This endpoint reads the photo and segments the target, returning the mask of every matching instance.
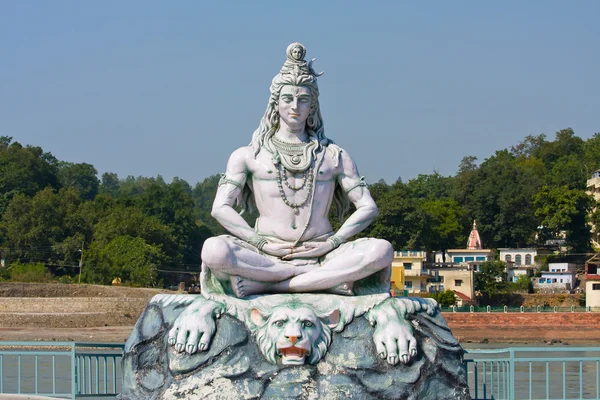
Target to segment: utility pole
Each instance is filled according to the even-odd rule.
[[[78,284],[82,283],[81,282],[82,263],[83,259],[83,255],[84,241],[82,241],[82,245],[80,250],[79,250],[81,254],[79,264],[79,273]]]

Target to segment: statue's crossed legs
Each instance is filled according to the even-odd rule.
[[[267,293],[297,293],[326,291],[330,293],[352,295],[352,284],[391,266],[393,255],[393,250],[389,242],[380,239],[364,238],[345,243],[319,259],[293,259],[288,261],[263,253],[255,247],[229,234],[208,239],[204,245],[202,253],[203,262],[220,281],[231,280],[232,288],[238,297]]]

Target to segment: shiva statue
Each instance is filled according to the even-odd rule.
[[[258,294],[322,292],[345,295],[389,292],[389,276],[393,255],[392,245],[385,240],[370,238],[350,239],[366,228],[378,214],[378,209],[353,160],[347,152],[326,137],[319,102],[317,79],[323,73],[316,73],[312,66],[315,59],[307,63],[304,58],[307,50],[301,43],[293,43],[286,49],[287,58],[279,73],[272,80],[267,108],[248,146],[241,147],[232,153],[218,187],[211,215],[231,233],[207,239],[202,249],[203,271],[222,287],[222,292],[240,298]],[[333,204],[342,226],[334,233],[328,217]],[[259,214],[254,227],[249,226],[241,214],[254,209]],[[344,222],[344,213],[354,204],[355,210]],[[243,213],[238,213],[234,207],[237,202]]]

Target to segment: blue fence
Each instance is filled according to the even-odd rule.
[[[547,347],[539,348],[523,347],[521,348],[491,349],[469,349],[465,355],[465,365],[472,399],[506,399],[510,400],[525,399],[600,399],[600,347]]]
[[[116,344],[61,342],[0,342],[0,394],[23,394],[62,398],[105,397],[113,397],[120,392],[122,381],[121,363],[124,344]]]
[[[454,306],[450,306],[448,307],[441,307],[442,312],[461,312],[480,313],[484,312],[491,313],[498,313],[502,312],[507,313],[543,313],[552,312],[600,312],[600,307],[580,307],[570,306],[564,307],[552,306],[534,306],[528,307],[522,306],[518,307],[500,306]]]
[[[513,347],[501,349],[468,349],[464,358],[470,392],[473,399],[506,399],[510,400],[525,399],[600,399],[600,347]],[[0,342],[0,393],[39,395],[60,398],[91,398],[114,397],[120,392],[122,385],[121,365],[123,345],[115,344],[60,342]]]

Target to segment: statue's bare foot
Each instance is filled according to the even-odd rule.
[[[343,283],[336,286],[327,290],[328,293],[336,294],[341,295],[352,296],[354,295],[353,288],[353,282],[346,282],[348,283]]]
[[[234,292],[238,298],[243,298],[251,295],[269,293],[274,291],[276,284],[274,283],[266,283],[262,282],[254,281],[236,276],[231,276],[230,281]]]

